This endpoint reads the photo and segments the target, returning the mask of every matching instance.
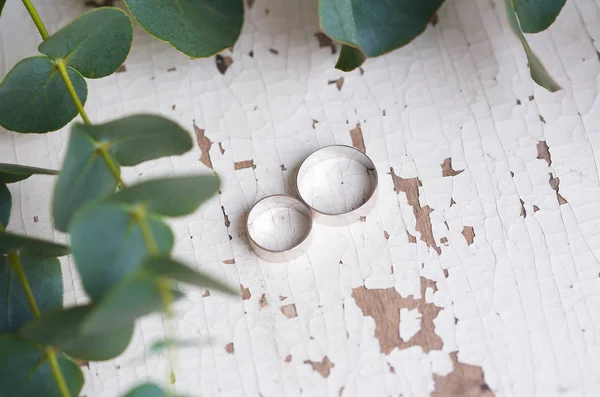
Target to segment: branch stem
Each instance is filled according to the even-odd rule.
[[[24,5],[31,17],[43,40],[48,39],[49,35],[36,9],[30,0],[22,0]]]
[[[30,308],[36,318],[40,318],[40,312],[31,288],[24,271],[19,257],[16,252],[11,252],[8,256],[10,265],[16,272],[24,291]],[[69,397],[71,396],[67,386],[66,382],[59,366],[55,351],[50,347],[43,349],[47,357],[54,377],[62,397]]]

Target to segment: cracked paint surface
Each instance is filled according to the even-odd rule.
[[[132,51],[120,73],[90,82],[86,111],[95,123],[138,112],[159,112],[179,123],[196,136],[197,144],[192,152],[123,169],[123,178],[130,183],[154,177],[192,172],[219,173],[222,191],[190,217],[170,220],[177,238],[175,256],[241,291],[238,298],[227,298],[217,291],[185,287],[185,298],[177,304],[174,328],[181,340],[199,340],[198,345],[177,351],[175,391],[189,396],[398,396],[411,397],[506,396],[575,397],[600,395],[600,172],[600,59],[600,0],[569,0],[554,25],[546,32],[528,36],[531,46],[564,89],[552,95],[532,83],[523,50],[508,28],[499,2],[459,0],[447,2],[439,9],[437,23],[404,48],[367,62],[358,70],[346,74],[334,69],[336,44],[319,35],[316,1],[250,0],[240,42],[217,58],[191,60],[136,28]],[[365,151],[380,171],[378,207],[361,222],[341,228],[314,226],[315,240],[307,255],[289,263],[273,265],[256,258],[248,248],[243,224],[250,205],[266,195],[293,191],[294,169],[315,149],[332,144],[353,145]],[[114,397],[149,378],[165,385],[168,381],[167,356],[148,353],[151,343],[165,338],[164,319],[155,315],[139,320],[131,347],[119,358],[82,367],[87,379],[82,394],[88,397]],[[65,242],[65,236],[52,229],[49,195],[35,195],[35,191],[52,191],[53,178],[37,176],[10,186],[14,204],[9,230]],[[60,168],[68,134],[68,128],[44,135],[0,132],[0,160],[50,168]],[[20,2],[7,2],[0,23],[0,76],[4,76],[17,61],[36,52],[39,36]],[[83,10],[80,0],[38,2],[40,13],[51,33]],[[87,300],[72,262],[62,257],[66,305]]]

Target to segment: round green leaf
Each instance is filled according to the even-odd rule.
[[[4,6],[6,2],[6,0],[0,0],[0,14],[1,16],[2,12]]]
[[[166,118],[156,115],[142,114],[119,119],[104,124],[84,125],[79,124],[74,127],[91,137],[97,144],[108,148],[108,152],[123,166],[133,166],[146,161],[168,156],[179,155],[192,149],[193,143],[190,134],[176,123]]]
[[[154,256],[146,258],[144,262],[144,268],[161,277],[206,288],[219,290],[234,295],[238,293],[224,284],[201,273],[167,256]]]
[[[567,0],[512,0],[512,6],[518,18],[521,31],[525,33],[538,33],[548,28],[556,19]]]
[[[392,2],[365,0],[319,0],[319,14],[321,27],[327,35],[345,44],[349,44],[362,49],[367,56],[372,57],[381,55],[407,44],[424,31],[431,18],[443,2],[443,0],[397,0]]]
[[[137,318],[164,308],[163,298],[159,288],[160,278],[150,273],[143,271],[139,271],[124,278],[106,295],[86,317],[83,327],[83,333],[96,333],[125,326],[131,323]],[[178,291],[169,289],[173,301],[179,298],[183,295]]]
[[[117,183],[106,163],[96,149],[97,142],[81,129],[82,124],[75,124],[72,128],[62,170],[58,177],[54,191],[52,206],[53,221],[56,229],[65,232],[75,211],[85,203],[110,194],[116,189]]]
[[[85,290],[93,301],[98,301],[117,283],[126,275],[140,268],[145,257],[149,255],[150,251],[144,239],[140,225],[140,221],[135,213],[136,207],[119,203],[100,203],[88,206],[77,213],[70,225],[69,230],[73,254]],[[151,217],[144,217],[156,243],[159,253],[169,254],[174,244],[174,238],[170,229],[162,220]]]
[[[36,346],[12,334],[2,334],[0,338],[0,383],[0,396],[36,397],[61,397],[57,384],[53,376],[47,356]],[[68,388],[72,396],[78,396],[83,386],[84,378],[79,366],[63,355],[58,355],[58,363]]]
[[[121,202],[136,205],[143,205],[149,212],[165,216],[175,217],[189,214],[195,211],[200,205],[218,192],[219,186],[219,178],[215,175],[199,175],[195,176],[183,176],[152,180],[147,181],[125,188],[111,196],[106,200]]]
[[[342,45],[342,46],[338,60],[335,66],[336,69],[344,71],[349,72],[361,66],[365,62],[366,58],[364,53],[360,49],[347,45]]]
[[[0,125],[9,130],[26,133],[44,133],[62,128],[76,116],[78,112],[57,69],[50,59],[44,56],[37,56],[21,60],[6,76],[0,86]],[[87,84],[81,75],[74,69],[67,67],[67,72],[82,103],[87,100]]]
[[[12,183],[20,181],[26,179],[35,174],[48,175],[54,175],[58,174],[58,171],[54,170],[35,167],[25,166],[14,164],[0,163],[0,181],[6,183]]]
[[[62,307],[63,297],[63,285],[62,274],[59,260],[55,258],[45,258],[22,252],[19,256],[21,265],[40,311],[45,312],[56,310]],[[4,291],[0,296],[0,333],[16,332],[21,326],[34,317],[28,304],[27,298],[22,285],[13,267],[9,265],[9,261],[5,256],[0,256],[0,291]]]
[[[167,397],[171,395],[168,394],[155,384],[147,383],[148,384],[143,384],[136,387],[128,392],[124,397]]]
[[[10,218],[12,203],[12,197],[10,192],[8,188],[4,182],[0,182],[0,230],[5,229],[7,226]]]
[[[7,232],[0,232],[0,254],[6,254],[15,251],[21,250],[26,251],[31,254],[43,257],[55,257],[67,255],[69,252],[69,247],[64,245],[50,242],[38,239]]]
[[[104,361],[112,359],[122,354],[130,343],[134,332],[134,324],[132,323],[121,328],[113,330],[108,330],[104,331],[100,334],[96,334],[88,336],[83,336],[73,341],[66,343],[60,347],[63,352],[75,358],[88,361]]]
[[[85,305],[52,312],[43,313],[42,316],[29,322],[21,329],[20,334],[23,338],[36,343],[55,347],[75,358],[90,361],[102,361],[111,359],[121,354],[127,347],[132,337],[134,329],[133,321],[121,327],[88,334],[83,334],[82,327],[87,315],[93,311],[93,305]]]
[[[244,9],[243,0],[124,0],[127,6],[136,19],[145,30],[157,38],[167,42],[180,51],[193,58],[208,57],[233,46],[240,34],[244,17]]]
[[[509,24],[513,32],[519,39],[526,54],[532,79],[539,85],[554,93],[562,88],[554,81],[540,60],[530,47],[521,29],[511,2],[513,0],[505,0],[505,9]]]
[[[124,11],[111,7],[101,7],[87,12],[72,21],[40,44],[38,51],[54,59],[63,59],[66,64],[74,68],[86,78],[99,78],[112,74],[123,64],[130,50],[133,34],[133,26],[130,18]]]

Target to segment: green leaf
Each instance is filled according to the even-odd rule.
[[[12,334],[0,335],[0,385],[0,396],[36,397],[62,397],[53,376],[48,359],[44,352],[34,345]],[[72,396],[78,396],[83,386],[84,379],[80,366],[63,355],[58,355],[58,363],[68,388]]]
[[[164,308],[163,297],[160,290],[162,281],[159,277],[144,271],[139,271],[125,278],[118,284],[100,301],[92,312],[87,316],[83,326],[84,333],[93,333],[124,326],[132,322],[137,318]],[[165,286],[173,301],[183,296],[180,292],[169,287]]]
[[[361,66],[365,62],[366,58],[364,53],[360,49],[350,46],[346,45],[342,45],[342,46],[338,60],[335,66],[336,69],[344,71],[349,72]]]
[[[6,183],[12,183],[20,181],[26,179],[35,174],[46,175],[54,175],[58,174],[58,171],[54,170],[35,167],[25,166],[14,164],[0,163],[0,181]]]
[[[133,34],[133,26],[130,18],[124,11],[111,7],[102,7],[85,13],[72,21],[40,44],[38,48],[40,52],[54,59],[63,59],[66,64],[74,68],[86,78],[99,78],[112,74],[123,64],[130,50]]]
[[[69,247],[64,245],[50,242],[38,239],[7,232],[0,232],[0,254],[6,254],[14,251],[21,250],[26,251],[31,254],[43,257],[55,257],[67,255],[69,252]]]
[[[42,316],[29,322],[21,329],[20,334],[23,338],[39,344],[52,346],[61,350],[73,357],[78,359],[92,361],[102,361],[111,359],[121,354],[127,347],[132,337],[134,329],[133,321],[121,327],[85,334],[81,330],[86,318],[94,309],[94,305],[85,305],[52,312],[43,313]]]
[[[74,341],[68,342],[61,346],[62,351],[75,358],[88,361],[104,361],[112,359],[122,354],[130,343],[133,335],[135,327],[133,323],[114,330],[106,330],[101,333],[88,336],[83,336]]]
[[[512,0],[512,5],[520,24],[521,31],[525,33],[538,33],[548,28],[556,19],[567,0]]]
[[[562,88],[554,81],[545,68],[542,63],[532,50],[525,38],[522,32],[515,13],[512,7],[511,0],[505,0],[505,9],[510,26],[515,35],[519,38],[526,54],[528,61],[530,70],[530,74],[533,80],[539,85],[554,93]]]
[[[444,1],[442,0],[398,0],[391,2],[367,0],[319,0],[319,11],[320,23],[323,31],[332,38],[346,44],[361,48],[367,56],[372,57],[384,54],[407,44],[424,31],[433,15]]]
[[[97,144],[108,148],[108,152],[123,166],[133,166],[146,161],[168,156],[179,155],[191,150],[194,145],[190,134],[176,123],[164,117],[148,114],[142,114],[123,118],[103,124],[86,125],[78,124],[76,127],[91,137]]]
[[[172,348],[176,348],[197,347],[201,342],[198,340],[187,340],[164,339],[153,342],[150,348],[151,353],[156,353],[162,350]]]
[[[170,228],[161,220],[153,217],[145,216],[140,217],[138,208],[133,206],[119,203],[100,203],[88,206],[77,213],[68,229],[71,237],[72,252],[86,292],[93,301],[98,301],[118,282],[126,275],[141,267],[143,261],[150,253],[143,236],[141,227],[143,221],[147,223],[156,243],[159,253],[169,254],[173,246],[174,238]]]
[[[215,175],[199,175],[197,176],[183,176],[152,180],[146,181],[136,185],[125,188],[108,198],[107,200],[121,202],[136,205],[143,205],[147,211],[160,215],[174,217],[183,216],[194,212],[200,205],[218,192],[219,186],[219,178]]]
[[[8,224],[10,218],[12,203],[12,197],[10,192],[7,186],[4,182],[0,182],[0,231],[6,228]]]
[[[1,16],[3,8],[5,4],[6,0],[0,0],[0,16]]]
[[[78,112],[57,69],[50,59],[44,56],[37,56],[21,60],[6,76],[0,86],[0,125],[9,130],[26,133],[44,133],[62,128],[76,116]],[[74,69],[67,67],[67,72],[83,105],[87,98],[87,84],[81,75]]]
[[[81,124],[76,124],[72,127],[63,167],[55,186],[52,207],[53,218],[56,229],[65,232],[75,211],[85,203],[110,194],[116,189],[117,182],[97,149],[97,142],[84,132],[81,128]]]
[[[144,268],[145,268],[158,276],[201,287],[219,290],[234,295],[239,294],[224,284],[205,275],[167,256],[158,256],[148,257],[144,262]]]
[[[59,346],[70,341],[74,341],[82,334],[81,327],[85,317],[91,311],[91,305],[85,305],[44,313],[38,318],[34,319],[23,326],[19,332],[22,337],[33,342],[45,345]]]
[[[244,9],[243,0],[125,0],[126,5],[139,23],[147,32],[159,39],[167,42],[180,51],[193,58],[208,57],[233,46],[240,34],[244,17]]]
[[[171,396],[168,394],[155,384],[147,383],[148,384],[143,384],[136,387],[128,392],[124,397],[167,397]]]
[[[59,260],[55,258],[46,258],[38,257],[23,251],[19,256],[21,265],[31,289],[39,310],[43,313],[61,308],[63,301],[63,285],[62,274]],[[6,257],[0,256],[0,304],[0,333],[16,332],[21,326],[34,317],[28,304],[27,298],[22,285],[15,271],[14,267],[10,266],[9,261]]]

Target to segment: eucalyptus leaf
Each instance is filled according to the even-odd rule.
[[[26,133],[44,133],[62,128],[76,116],[78,112],[56,67],[50,59],[44,56],[36,56],[21,60],[6,76],[0,85],[0,125],[9,130]],[[75,69],[67,67],[67,72],[83,105],[87,98],[87,85],[84,79]]]
[[[63,285],[62,274],[59,260],[55,258],[45,258],[36,256],[26,252],[21,252],[19,256],[21,266],[38,307],[42,313],[62,308],[63,298]],[[16,273],[14,268],[6,257],[0,256],[0,304],[0,333],[16,332],[26,322],[35,318],[29,306],[23,286]]]
[[[81,333],[81,325],[85,316],[89,313],[91,306],[86,305],[48,312],[24,325],[19,332],[22,337],[28,340],[44,345],[58,346],[70,341],[75,340]]]
[[[72,67],[88,78],[99,78],[112,74],[123,64],[130,50],[133,36],[133,26],[130,17],[122,10],[111,7],[101,7],[87,12],[72,21],[40,44],[38,51],[54,59],[62,59],[67,65]]]
[[[58,349],[77,359],[92,361],[102,361],[111,359],[121,354],[127,347],[132,337],[134,329],[133,321],[120,327],[99,332],[83,333],[82,327],[86,318],[94,309],[94,305],[86,305],[44,313],[40,317],[29,322],[20,331],[20,335],[27,340],[43,345],[48,345]]]
[[[319,0],[319,14],[321,27],[327,35],[336,40],[362,49],[367,56],[372,57],[384,54],[407,44],[424,31],[432,17],[444,0],[397,0],[392,2],[367,0]]]
[[[6,2],[6,0],[0,0],[0,16],[1,16],[3,9],[4,6]]]
[[[512,0],[512,6],[518,18],[520,26],[522,32],[527,33],[538,33],[548,28],[556,19],[567,0]]]
[[[112,330],[107,330],[101,333],[95,334],[88,336],[83,336],[73,341],[66,343],[60,347],[62,351],[74,358],[89,361],[104,361],[112,359],[122,354],[130,343],[134,332],[134,324],[132,323],[121,328]]]
[[[6,228],[10,219],[12,203],[12,196],[7,186],[4,182],[0,182],[0,231]]]
[[[125,0],[125,3],[135,18],[147,32],[159,39],[167,42],[180,51],[193,58],[204,57],[209,57],[225,49],[233,47],[240,34],[244,18],[244,5],[242,0]]]
[[[512,0],[505,0],[505,9],[509,24],[513,32],[520,40],[526,54],[532,79],[539,85],[551,92],[555,92],[561,89],[561,88],[551,77],[542,63],[530,47],[522,32],[514,10],[512,6]]]
[[[72,253],[80,273],[84,289],[93,301],[97,302],[117,283],[125,276],[141,267],[143,261],[151,252],[144,239],[141,227],[141,221],[136,213],[137,207],[120,203],[104,202],[88,206],[77,213],[70,225],[69,232],[71,237]],[[174,244],[174,237],[169,227],[160,219],[149,216],[144,216],[143,221],[147,222],[148,227],[153,236],[159,253],[169,254]]]
[[[192,213],[204,202],[216,194],[219,188],[219,178],[215,175],[198,175],[196,176],[182,176],[151,180],[125,188],[108,198],[107,200],[121,202],[136,205],[143,205],[147,211],[164,216],[174,217],[183,216]]]
[[[150,383],[146,383],[138,386],[128,392],[124,397],[171,397],[172,395],[164,391],[158,386],[155,384]]]
[[[55,257],[67,255],[69,252],[69,247],[61,244],[46,241],[30,237],[4,231],[0,233],[0,254],[7,254],[11,252],[21,250],[26,251],[31,254],[43,257]]]
[[[342,47],[335,68],[342,71],[349,72],[359,67],[365,62],[366,58],[364,53],[360,49],[347,45],[342,45]]]
[[[97,144],[108,148],[108,152],[123,166],[133,166],[146,161],[168,156],[180,155],[192,149],[193,143],[190,134],[176,123],[164,117],[148,114],[140,114],[119,119],[102,124],[87,125],[77,124],[77,128],[91,137]]]
[[[162,351],[161,350],[173,348],[177,348],[196,347],[200,345],[201,341],[199,340],[188,340],[166,339],[161,339],[163,340],[158,340],[152,343],[150,347],[150,352],[155,353]]]
[[[35,167],[25,166],[14,164],[0,163],[0,181],[8,184],[24,180],[35,174],[44,175],[57,175],[58,171],[54,170]]]
[[[62,397],[56,382],[53,376],[48,359],[44,352],[34,345],[13,334],[2,334],[0,338],[0,383],[0,396],[36,397]],[[70,394],[77,397],[83,386],[84,380],[82,372],[78,365],[63,355],[57,355],[58,363]]]
[[[164,303],[160,288],[163,281],[159,277],[144,271],[139,271],[126,277],[111,290],[96,306],[88,315],[83,325],[83,332],[89,334],[122,327],[132,322],[137,318],[164,308]],[[169,287],[165,287],[168,294],[173,301],[183,296],[180,292]]]
[[[110,194],[116,189],[117,183],[97,148],[97,142],[81,129],[82,124],[75,124],[71,129],[67,150],[62,170],[57,179],[54,191],[52,206],[53,219],[56,229],[65,232],[75,211],[85,203]]]
[[[237,292],[225,285],[189,267],[174,259],[167,256],[153,256],[147,258],[144,262],[144,268],[159,276],[181,282],[194,285],[205,288],[219,290],[237,296]]]

